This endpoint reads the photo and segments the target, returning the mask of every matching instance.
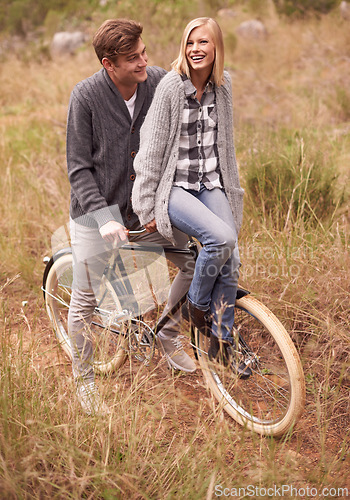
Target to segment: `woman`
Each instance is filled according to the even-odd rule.
[[[224,69],[224,49],[222,32],[216,21],[210,18],[199,18],[191,21],[184,30],[178,57],[172,65],[172,70],[159,83],[153,101],[141,130],[140,148],[134,162],[136,177],[133,193],[133,207],[141,222],[150,233],[157,229],[166,238],[173,242],[172,226],[200,240],[203,247],[197,261],[193,280],[188,293],[188,307],[191,320],[196,327],[207,333],[210,327],[211,344],[209,351],[210,360],[219,359],[232,366],[230,347],[233,341],[231,333],[234,322],[234,308],[240,263],[237,239],[242,220],[243,204],[243,191],[240,186],[233,139],[232,96],[230,76]],[[234,367],[242,377],[249,376],[249,368],[244,366]]]

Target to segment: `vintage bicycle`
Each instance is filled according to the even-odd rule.
[[[305,402],[305,383],[302,365],[295,345],[284,327],[274,314],[248,291],[238,287],[235,305],[235,326],[232,332],[235,358],[236,363],[244,362],[252,370],[252,375],[246,379],[241,378],[229,368],[208,359],[209,338],[192,325],[187,328],[189,341],[202,372],[208,388],[222,408],[238,423],[262,435],[280,436],[288,432],[301,416]],[[99,291],[96,297],[97,305],[89,334],[94,344],[94,368],[96,373],[105,374],[119,369],[129,356],[148,366],[155,354],[157,334],[168,320],[185,303],[186,295],[161,319],[162,302],[166,301],[167,292],[158,285],[169,277],[168,257],[170,252],[185,252],[191,254],[195,260],[198,255],[198,243],[190,238],[186,249],[165,248],[160,250],[146,245],[128,242],[113,253],[100,281]],[[58,340],[68,356],[73,357],[67,326],[67,320],[73,277],[73,261],[71,247],[59,249],[47,262],[43,277],[43,290],[47,312]]]

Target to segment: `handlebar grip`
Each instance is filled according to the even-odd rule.
[[[131,235],[136,235],[141,234],[147,231],[146,230],[145,228],[140,229],[142,230],[137,230],[133,231],[133,230],[126,229],[126,231],[125,231],[128,236]]]

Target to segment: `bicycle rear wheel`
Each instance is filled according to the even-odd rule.
[[[130,323],[123,312],[116,294],[110,282],[103,276],[97,301],[98,305],[95,309],[91,327],[87,328],[89,338],[92,342],[94,350],[93,364],[95,372],[104,374],[117,369],[124,363],[127,355],[127,336],[125,330]],[[68,356],[72,359],[72,347],[68,332],[67,320],[72,288],[73,274],[71,249],[67,249],[51,260],[44,274],[43,288],[47,312],[61,346]]]
[[[260,434],[279,436],[287,432],[301,416],[305,402],[305,384],[303,370],[298,353],[290,337],[283,326],[273,313],[257,300],[249,295],[237,300],[235,310],[234,354],[236,361],[240,362],[244,361],[252,370],[252,375],[247,379],[240,379],[231,369],[217,363],[210,362],[207,355],[210,339],[202,334],[196,329],[195,334],[198,357],[205,379],[210,390],[219,403],[228,414],[240,424]]]

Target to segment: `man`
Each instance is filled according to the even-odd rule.
[[[137,230],[141,228],[137,216],[132,212],[131,193],[135,176],[133,161],[139,147],[139,133],[157,85],[166,72],[159,67],[147,67],[146,48],[141,38],[142,26],[134,21],[117,19],[105,21],[93,36],[93,45],[97,56],[103,66],[100,71],[76,85],[70,99],[67,124],[67,158],[68,174],[71,187],[71,203],[70,207],[72,248],[74,260],[74,281],[68,321],[73,355],[73,372],[77,385],[77,396],[84,410],[90,414],[108,412],[94,384],[94,374],[92,364],[92,347],[88,337],[88,331],[93,311],[96,304],[94,293],[96,282],[91,278],[92,270],[94,275],[101,276],[111,249],[127,241],[127,229]],[[196,367],[191,358],[184,352],[177,336],[176,320],[167,323],[160,333],[157,342],[171,366],[189,372],[194,371]],[[180,270],[175,279],[170,291],[167,307],[172,307],[188,290],[193,274],[193,262],[189,257],[177,254],[174,262]],[[170,244],[157,232],[140,234],[135,240],[165,246]],[[177,230],[176,237],[176,247],[185,248],[187,236]]]

